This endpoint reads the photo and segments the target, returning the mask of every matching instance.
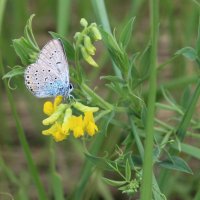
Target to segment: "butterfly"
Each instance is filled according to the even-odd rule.
[[[52,39],[43,47],[39,54],[37,61],[26,68],[24,73],[25,83],[28,90],[34,95],[39,98],[54,97],[60,95],[66,97],[70,97],[70,94],[73,89],[73,85],[69,81],[69,69],[67,59],[63,45],[60,39]]]

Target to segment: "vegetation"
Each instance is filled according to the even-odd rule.
[[[200,153],[199,142],[200,138],[199,131],[200,126],[198,101],[200,93],[199,69],[200,65],[200,3],[195,0],[180,2],[151,0],[147,3],[141,0],[121,2],[116,0],[106,2],[97,0],[87,1],[27,1],[23,0],[13,1],[0,0],[0,45],[1,51],[0,58],[1,80],[0,95],[1,140],[0,155],[0,199],[38,199],[42,200],[53,199],[58,200],[71,199],[75,200],[86,199],[130,199],[153,200],[171,199],[196,200],[200,199],[199,165]],[[38,99],[26,90],[23,76],[25,68],[32,63],[36,62],[42,46],[53,38],[62,40],[69,64],[70,80],[74,86],[71,98],[65,99],[59,96],[54,99]]]

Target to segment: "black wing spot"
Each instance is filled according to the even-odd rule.
[[[45,71],[43,68],[43,73]]]
[[[45,80],[46,82],[48,78],[46,76]]]
[[[58,62],[55,64],[60,64],[62,62]]]
[[[56,53],[58,51],[53,51]]]
[[[30,84],[30,82],[26,82],[29,84]]]
[[[26,77],[29,78],[29,76]]]
[[[38,72],[38,70],[35,71]]]
[[[49,73],[51,70],[48,70]]]

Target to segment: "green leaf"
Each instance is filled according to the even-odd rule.
[[[18,39],[14,39],[13,42],[13,46],[17,55],[18,55],[21,60],[21,62],[25,65],[31,64],[32,63],[36,61],[37,60],[38,52],[39,54],[39,50],[40,49],[36,50],[35,49],[32,45],[32,44],[27,41],[24,37],[22,37]]]
[[[129,59],[127,53],[119,46],[117,41],[115,37],[109,33],[105,31],[102,29],[100,29],[104,43],[106,46],[112,59],[115,63],[118,68],[124,73],[127,73],[130,65]]]
[[[193,174],[193,173],[191,169],[188,165],[182,158],[175,156],[171,156],[170,159],[167,159],[162,161],[158,163],[161,167],[173,170],[175,170],[191,174]]]
[[[122,31],[120,37],[120,39],[119,39],[122,44],[124,48],[126,48],[130,40],[133,28],[133,24],[135,20],[135,16],[134,18],[131,18],[125,26]]]
[[[121,186],[127,183],[126,181],[117,181],[109,179],[102,177],[103,181],[107,183],[109,185],[117,187]]]
[[[176,52],[175,55],[182,55],[187,58],[193,61],[197,59],[198,58],[197,53],[195,49],[191,47],[185,47],[181,49]]]
[[[54,195],[55,200],[63,200],[65,199],[64,196],[63,188],[61,178],[59,174],[55,172],[53,172],[52,175],[52,183]]]
[[[189,155],[195,158],[200,160],[200,148],[198,148],[194,146],[188,144],[182,143],[180,145],[181,147],[181,151],[188,155]],[[171,145],[174,149],[179,150],[179,148],[177,144],[173,144]]]
[[[104,79],[102,80],[108,80],[112,82],[126,83],[125,82],[122,78],[121,78],[117,76],[113,76],[110,75],[106,76],[102,76],[101,75],[100,80]]]
[[[128,158],[126,161],[126,165],[125,172],[126,180],[129,181],[131,180],[131,169]]]
[[[32,14],[28,20],[24,30],[24,36],[27,40],[32,46],[34,48],[35,48],[36,51],[39,50],[39,47],[36,42],[35,38],[33,34],[32,27],[32,21],[35,15],[36,14]]]
[[[181,103],[180,103],[183,109],[185,110],[188,106],[190,102],[191,98],[191,91],[189,86],[187,86],[184,91],[181,98]]]
[[[15,76],[22,75],[24,74],[24,67],[18,66],[16,66],[12,68],[12,70],[5,74],[2,78],[2,79],[11,78]]]
[[[138,68],[141,77],[144,78],[148,76],[150,67],[149,68],[150,64],[151,49],[151,45],[149,42],[145,49],[142,53],[140,57],[139,58],[139,70]]]
[[[60,35],[57,33],[53,32],[49,32],[52,37],[56,39],[60,39],[62,41],[66,54],[67,58],[72,61],[76,60],[75,59],[75,51],[73,47],[70,43],[69,41],[68,41]]]

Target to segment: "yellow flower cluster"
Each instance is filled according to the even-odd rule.
[[[48,118],[44,119],[42,123],[44,124],[42,125],[52,125],[49,129],[42,131],[43,136],[44,135],[52,135],[56,142],[61,141],[67,138],[70,134],[70,132],[72,132],[74,137],[77,138],[83,136],[87,133],[89,136],[93,136],[98,131],[98,127],[95,123],[93,115],[94,112],[98,111],[98,107],[89,107],[82,104],[78,102],[75,102],[71,104],[67,104],[61,103],[63,98],[62,96],[57,96],[59,97],[56,97],[53,103],[50,101],[45,102],[43,107],[43,111],[47,116],[48,114]],[[72,115],[72,107],[73,107],[80,111],[84,113],[84,116],[80,115],[81,116],[76,116]]]

